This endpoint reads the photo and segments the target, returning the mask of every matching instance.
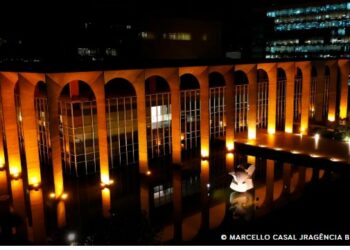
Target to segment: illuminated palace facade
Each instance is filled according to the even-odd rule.
[[[266,45],[266,58],[350,58],[350,49],[349,45],[350,39],[350,2],[342,2],[332,1],[332,3],[306,4],[301,4],[288,7],[277,8],[267,11],[266,16],[273,21],[274,34]]]
[[[35,187],[41,184],[41,166],[52,166],[55,192],[58,197],[64,193],[64,174],[77,176],[100,173],[101,184],[109,185],[110,181],[110,169],[124,168],[134,164],[139,166],[140,173],[149,174],[153,162],[165,158],[175,164],[181,164],[187,152],[200,152],[202,158],[208,158],[210,154],[210,143],[216,140],[225,140],[227,151],[234,150],[235,133],[246,133],[249,139],[255,140],[258,128],[272,135],[277,131],[307,134],[310,124],[314,122],[327,124],[347,117],[349,60],[341,59],[327,61],[274,62],[251,64],[177,67],[58,73],[0,72],[1,80],[1,123],[0,158],[2,170],[8,169],[11,178],[22,178],[27,180],[29,185]]]

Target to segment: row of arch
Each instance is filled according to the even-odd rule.
[[[98,162],[98,145],[95,96],[88,84],[81,81],[65,85],[60,94],[60,123],[62,154],[65,170],[77,174],[78,165],[84,165],[85,172],[88,173],[88,166],[90,161],[95,173]],[[105,88],[107,123],[109,155],[110,166],[137,164],[138,158],[137,95],[132,83],[122,78],[115,78],[106,83]],[[145,95],[148,157],[152,159],[171,155],[171,102],[170,85],[162,76],[150,76],[145,81]],[[181,134],[182,145],[184,149],[198,149],[200,145],[200,101],[199,94],[200,84],[194,75],[185,74],[180,77]],[[217,72],[211,72],[209,76],[210,99],[209,103],[210,117],[210,133],[213,138],[225,136],[225,88],[226,84],[224,76]],[[233,72],[233,82],[235,86],[235,132],[247,131],[248,101],[248,77],[242,70]],[[38,127],[40,156],[48,160],[50,141],[48,133],[49,127],[48,117],[42,114],[48,113],[47,103],[45,103],[45,83],[39,81],[35,93]],[[266,71],[260,68],[257,72],[257,127],[267,129],[269,79]],[[277,74],[277,83],[276,128],[284,131],[286,92],[286,72],[278,67]],[[297,67],[295,80],[294,120],[300,123],[302,78],[301,70]],[[312,73],[313,78],[318,75],[314,67]],[[329,75],[329,67],[325,68],[325,76]],[[78,96],[83,97],[80,102],[76,101]],[[67,119],[68,115],[74,116],[73,120]],[[73,92],[79,89],[76,97]],[[74,136],[74,141],[68,139]],[[73,135],[67,131],[74,131]],[[73,163],[76,168],[71,168]],[[75,116],[80,116],[78,120]]]

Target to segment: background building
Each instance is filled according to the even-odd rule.
[[[270,39],[266,44],[266,59],[283,58],[337,58],[341,57],[350,58],[350,49],[349,45],[350,39],[350,2],[336,2],[332,1],[332,3],[316,3],[312,4],[308,3],[300,4],[294,4],[289,7],[280,7],[271,9],[267,11],[266,16],[273,21],[273,27],[274,31]]]

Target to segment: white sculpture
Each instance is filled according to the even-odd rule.
[[[240,192],[245,192],[253,188],[254,187],[252,177],[255,170],[255,166],[251,165],[246,169],[241,165],[240,164],[236,170],[228,173],[233,176],[233,179],[230,185],[230,188],[235,191]]]

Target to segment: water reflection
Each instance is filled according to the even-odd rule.
[[[269,214],[277,208],[288,206],[289,202],[303,194],[304,187],[327,176],[325,172],[274,159],[269,159],[251,155],[227,153],[221,154],[210,160],[193,160],[188,164],[152,169],[152,175],[139,176],[137,171],[118,173],[117,184],[101,190],[98,180],[86,179],[66,181],[65,186],[70,198],[66,201],[60,200],[52,201],[42,190],[25,192],[25,185],[21,179],[13,180],[9,183],[11,199],[0,200],[0,217],[10,213],[17,216],[18,222],[10,224],[1,222],[0,237],[20,237],[36,244],[142,244],[155,243],[170,244],[184,242],[194,242],[205,239],[212,231],[241,226]],[[0,171],[1,197],[7,197],[6,171]],[[237,188],[233,190],[231,186],[232,178],[229,173],[234,176],[236,183],[245,183],[245,190]]]
[[[241,219],[248,221],[252,219],[254,211],[254,201],[253,196],[251,193],[247,192],[242,193],[240,192],[232,192],[230,195],[230,205],[231,203],[230,209],[232,212],[232,216],[234,220]]]

